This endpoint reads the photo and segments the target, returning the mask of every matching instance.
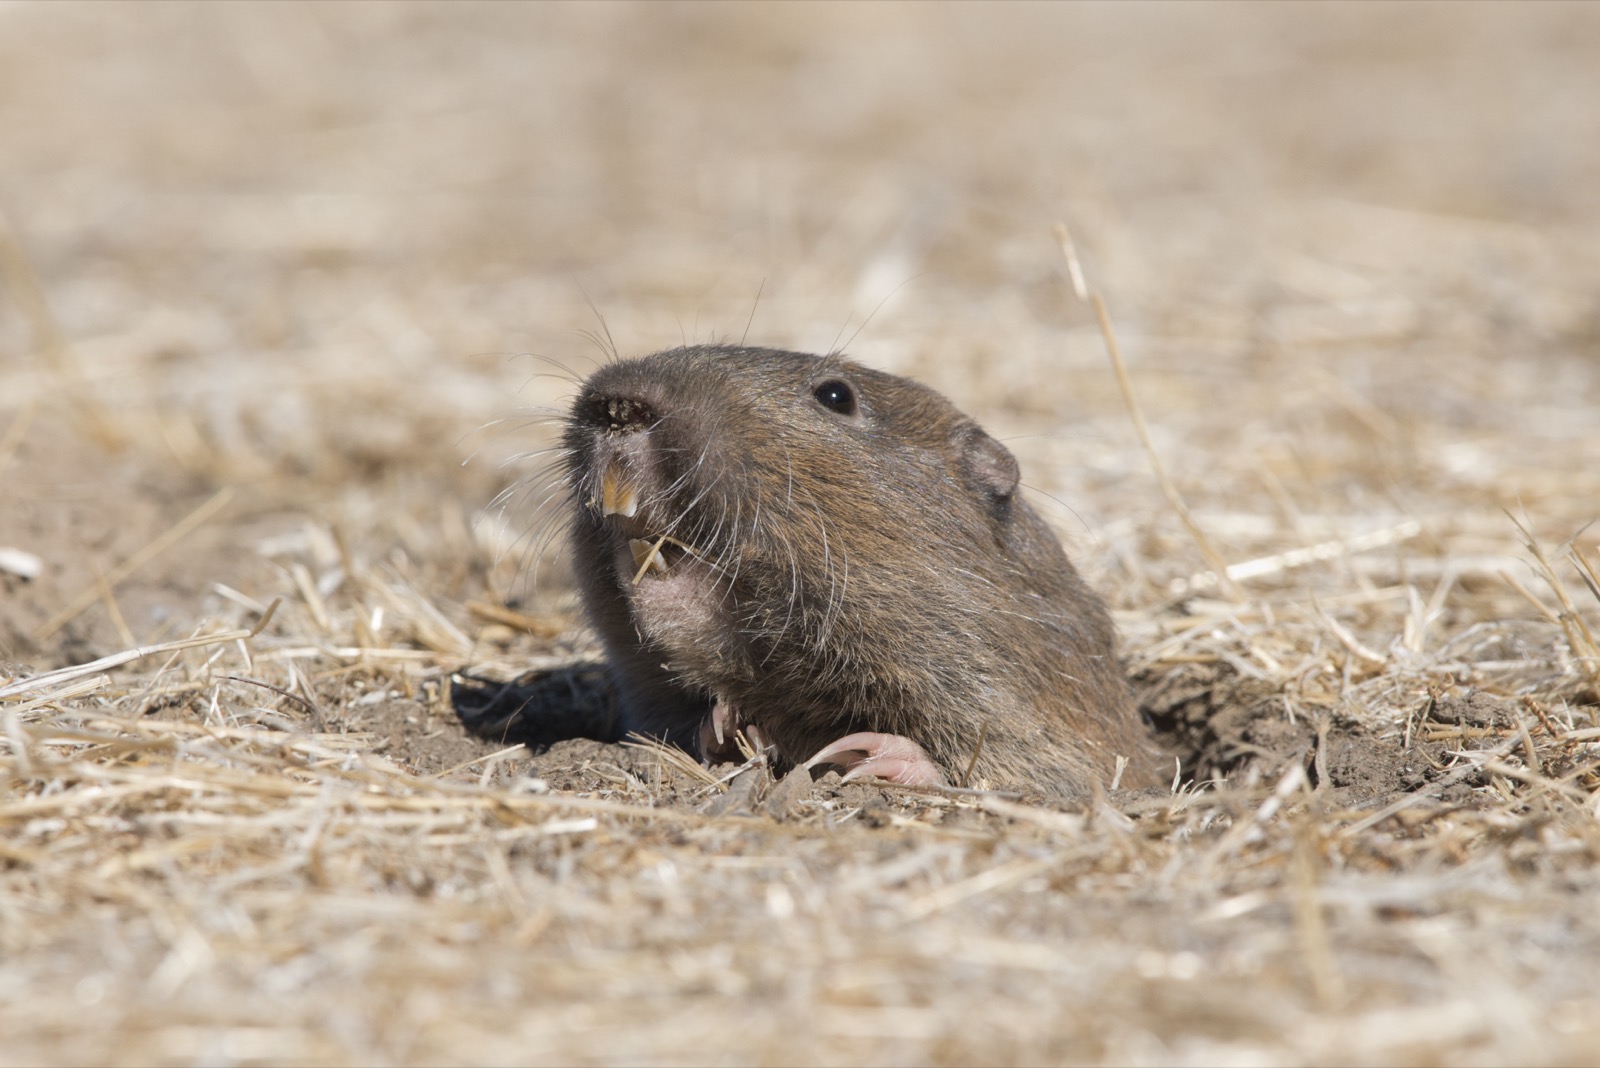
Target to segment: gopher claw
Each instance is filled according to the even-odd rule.
[[[699,738],[702,757],[712,763],[739,761],[740,755],[733,737],[739,726],[737,712],[726,702],[719,697],[715,702],[711,711],[701,725]]]
[[[827,746],[805,763],[807,770],[819,764],[834,764],[846,769],[842,780],[849,781],[865,777],[874,777],[898,784],[912,786],[947,786],[944,775],[922,747],[910,739],[902,736],[869,732],[859,732],[847,736]]]

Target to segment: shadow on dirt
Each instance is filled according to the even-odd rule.
[[[1139,707],[1168,746],[1182,757],[1186,780],[1275,781],[1296,764],[1303,765],[1309,784],[1339,803],[1356,806],[1385,802],[1405,793],[1430,793],[1448,802],[1461,802],[1488,780],[1481,764],[1461,761],[1461,752],[1512,745],[1528,729],[1520,704],[1515,700],[1483,691],[1429,695],[1406,722],[1374,727],[1333,711],[1320,717],[1291,716],[1282,693],[1268,682],[1243,676],[1227,665],[1214,663],[1147,672],[1132,679]]]

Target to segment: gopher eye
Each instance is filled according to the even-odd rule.
[[[857,402],[854,390],[845,381],[830,379],[816,386],[813,393],[814,398],[825,408],[840,415],[853,416],[857,411]]]

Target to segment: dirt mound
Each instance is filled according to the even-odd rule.
[[[1593,6],[704,5],[127,5],[0,4],[0,1062],[7,1063],[1588,1063],[1600,1045],[1600,914],[1600,545],[1593,524],[1600,495],[1600,138],[1600,13]],[[1113,610],[1144,711],[1181,754],[1175,790],[1099,796],[1074,809],[695,764],[656,747],[553,738],[546,711],[606,722],[551,510],[553,427],[576,382],[612,356],[736,339],[852,357],[936,387],[1006,442],[1033,500]],[[1087,288],[1102,294],[1149,442],[1140,438]]]

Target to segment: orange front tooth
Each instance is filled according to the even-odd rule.
[[[638,499],[636,491],[623,475],[618,462],[614,461],[604,469],[601,479],[601,506],[602,516],[620,515],[625,518],[631,518],[637,513]]]

